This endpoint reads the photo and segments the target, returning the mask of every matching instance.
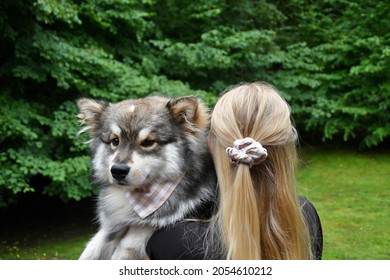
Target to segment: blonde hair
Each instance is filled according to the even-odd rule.
[[[229,259],[308,259],[312,258],[310,239],[307,226],[299,205],[295,184],[295,169],[297,162],[296,144],[297,140],[297,134],[290,117],[290,107],[272,86],[263,83],[240,84],[229,89],[219,100],[214,108],[211,119],[210,138],[210,150],[215,164],[219,187],[219,208],[211,223],[211,236],[218,236],[220,246],[217,250],[222,251],[223,256]],[[226,154],[226,148],[232,146],[234,140],[250,137],[259,142],[268,150],[268,157],[262,164],[251,167],[245,164],[230,164]],[[216,248],[207,251],[215,253]]]

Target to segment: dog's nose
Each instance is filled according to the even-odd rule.
[[[130,170],[130,167],[126,164],[114,164],[111,168],[111,173],[114,178],[119,181],[123,180],[128,174]]]

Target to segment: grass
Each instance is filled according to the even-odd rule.
[[[77,260],[81,253],[85,244],[86,240],[86,236],[82,236],[78,237],[66,239],[48,240],[41,239],[35,246],[31,246],[21,245],[21,243],[17,241],[10,245],[7,245],[1,249],[5,251],[0,252],[0,259],[8,259],[15,260],[19,259],[26,260]]]
[[[321,148],[306,148],[301,152],[302,163],[298,175],[299,192],[310,199],[319,213],[323,227],[324,237],[324,250],[323,259],[333,260],[354,259],[367,260],[390,259],[390,194],[389,190],[390,174],[390,151],[362,153],[341,149],[319,147]],[[60,201],[54,205],[44,206],[38,214],[19,216],[26,211],[14,213],[12,217],[8,217],[7,221],[17,221],[17,225],[11,225],[0,231],[0,259],[77,259],[87,241],[96,230],[92,223],[93,215],[93,203],[87,203],[80,212],[80,205],[63,206],[59,207]],[[37,203],[32,203],[32,207],[25,204],[25,208],[36,207]],[[40,216],[38,222],[30,217]],[[46,213],[52,213],[44,219]]]
[[[67,204],[55,199],[44,199],[40,196],[29,194],[18,203],[17,207],[12,207],[5,213],[0,213],[1,217],[0,244],[0,259],[7,259],[16,260],[20,259],[29,260],[73,260],[78,259],[88,239],[93,235],[96,230],[96,225],[94,222],[94,201],[86,201],[79,203],[74,202]]]
[[[390,194],[389,190],[390,176],[390,155],[389,151],[365,153],[358,153],[353,151],[322,148],[313,148],[304,150],[302,155],[304,160],[298,175],[300,193],[310,199],[318,210],[322,224],[324,236],[324,250],[323,259],[334,260],[346,259],[351,260],[355,259],[366,260],[390,259]]]

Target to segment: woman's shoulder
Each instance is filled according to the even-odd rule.
[[[302,212],[305,218],[310,231],[310,235],[312,239],[312,248],[315,259],[322,259],[323,243],[323,234],[322,227],[319,215],[316,209],[309,199],[305,197],[299,195],[299,201]]]
[[[307,221],[307,222],[316,224],[320,222],[320,219],[317,211],[315,207],[309,199],[305,197],[301,196],[298,197],[298,198],[301,209]]]
[[[159,230],[154,233],[149,240],[146,247],[146,252],[150,259],[171,260],[175,259],[182,260],[201,260],[205,258],[202,244],[204,239],[204,236],[207,230],[208,223],[200,220],[183,220],[170,227]]]

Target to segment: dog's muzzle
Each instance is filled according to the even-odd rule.
[[[130,170],[130,167],[126,164],[114,164],[111,168],[111,173],[114,179],[115,178],[119,182],[124,180],[128,174]]]

